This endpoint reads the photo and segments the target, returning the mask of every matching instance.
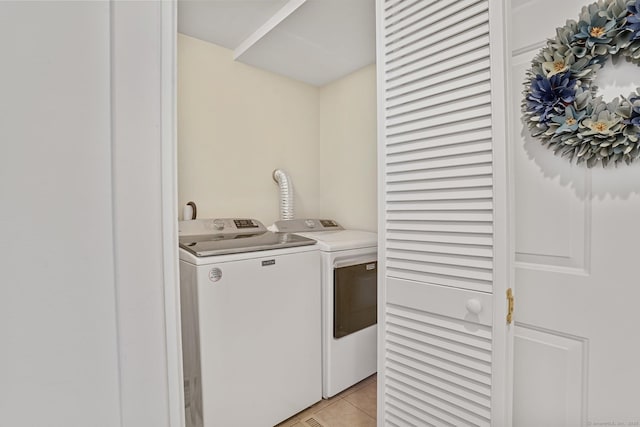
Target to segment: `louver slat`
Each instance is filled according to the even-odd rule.
[[[460,425],[488,425],[490,413],[491,378],[490,374],[491,352],[491,327],[483,325],[476,325],[464,320],[446,316],[422,312],[390,303],[387,310],[388,347],[386,360],[389,394],[398,397],[405,395],[412,398],[404,402],[413,404],[414,408],[435,416],[442,420]]]
[[[407,45],[414,45],[424,37],[424,31],[428,31],[431,36],[437,36],[439,32],[444,31],[452,26],[487,11],[482,1],[474,0],[463,0],[456,2],[432,2],[421,10],[407,9],[397,14],[394,18],[406,17],[392,25],[387,26],[385,36],[386,47],[390,56],[398,49]],[[472,28],[471,24],[466,28]]]
[[[491,257],[492,253],[491,246],[472,245],[450,244],[445,243],[420,241],[419,239],[393,239],[389,238],[387,249],[391,251],[395,250],[402,251],[428,251],[433,253],[448,254],[466,256]]]
[[[413,74],[411,78],[407,78],[393,82],[393,87],[388,87],[385,94],[388,101],[399,102],[406,98],[398,98],[403,95],[410,95],[420,90],[440,90],[446,86],[443,85],[460,84],[461,87],[464,83],[463,79],[479,73],[487,74],[490,66],[490,61],[486,58],[482,57],[467,66],[463,66],[451,68],[443,70],[441,69],[437,70],[430,68],[423,69],[420,74]]]
[[[397,202],[392,202],[387,205],[387,212],[391,212],[397,210],[404,211],[410,210],[427,211],[462,210],[491,210],[493,205],[491,199],[477,199],[475,200],[463,200],[441,201],[419,201]]]
[[[393,163],[399,161],[408,161],[413,160],[417,150],[436,150],[440,147],[460,146],[458,144],[472,143],[478,141],[488,141],[491,137],[490,129],[481,128],[475,130],[444,134],[437,137],[429,138],[422,138],[416,141],[411,141],[399,144],[390,145],[387,149],[387,163]]]
[[[470,177],[476,177],[491,174],[491,165],[482,163],[473,165],[465,165],[455,168],[440,170],[435,170],[431,169],[423,170],[418,169],[405,172],[397,172],[393,174],[389,174],[389,185],[399,183],[409,183],[423,181],[423,182],[434,181],[445,181],[448,179],[461,180]],[[462,206],[468,202],[458,202],[461,209],[466,209]],[[429,203],[435,210],[436,208],[434,203]],[[449,203],[456,203],[455,200]],[[443,207],[442,209],[448,209]]]
[[[488,26],[484,24],[462,35],[448,38],[443,43],[432,45],[431,40],[420,42],[426,46],[412,53],[400,56],[394,61],[389,64],[389,71],[387,77],[390,81],[400,76],[435,64],[440,61],[450,61],[454,58],[449,57],[449,51],[453,51],[459,54],[471,55],[473,51],[482,47],[488,43]],[[439,69],[433,69],[434,73]]]
[[[455,134],[460,134],[477,131],[491,126],[491,118],[488,116],[477,117],[467,117],[461,122],[453,122],[455,125],[455,130],[451,129],[451,126],[445,126],[451,123],[443,123],[443,125],[436,125],[433,127],[412,132],[403,133],[396,135],[389,135],[387,138],[387,144],[391,145],[404,143],[415,142],[426,139],[433,139],[445,137]]]
[[[491,267],[491,260],[486,258],[451,254],[428,253],[423,251],[413,251],[405,249],[398,250],[388,249],[388,256],[392,259],[404,259],[412,261],[426,262],[449,265],[456,265],[463,262],[470,267],[481,268],[487,269]]]
[[[398,379],[394,378],[389,380],[387,389],[387,393],[391,396],[403,402],[400,406],[409,405],[417,409],[435,416],[447,423],[454,426],[490,426],[489,420],[470,410],[456,406],[449,401],[439,396],[434,395],[428,392],[426,388],[417,387],[413,384],[405,383]]]
[[[425,190],[433,190],[453,188],[459,188],[482,187],[491,186],[492,182],[491,176],[482,175],[480,176],[473,176],[458,178],[459,177],[454,177],[446,179],[429,179],[425,180],[421,179],[399,180],[389,183],[387,189],[388,192],[395,192]]]
[[[427,57],[424,53],[432,54],[440,51],[443,46],[451,46],[466,43],[488,33],[488,17],[487,12],[474,15],[468,11],[464,14],[471,16],[465,21],[472,29],[460,34],[455,26],[448,26],[449,22],[438,23],[437,28],[430,26],[402,40],[405,45],[403,48],[396,49],[387,56],[387,64],[391,70],[419,59]],[[411,38],[417,40],[415,43],[409,43]]]
[[[415,310],[389,305],[388,314],[391,319],[391,324],[401,326],[416,331],[434,336],[454,342],[462,346],[471,346],[484,351],[490,352],[491,348],[491,334],[489,328],[486,326],[478,328],[470,322],[466,320],[448,316],[425,313]]]
[[[396,369],[401,370],[400,366],[405,366],[404,371],[413,371],[415,376],[421,373],[423,377],[429,377],[441,384],[450,384],[459,387],[460,393],[469,399],[481,404],[490,399],[491,390],[491,386],[487,376],[470,369],[466,369],[458,365],[449,363],[445,360],[440,359],[431,354],[419,351],[409,348],[403,347],[400,352],[389,350],[388,357],[389,361],[396,363]]]
[[[418,370],[414,369],[391,358],[389,366],[405,383],[417,388],[427,391],[431,395],[444,400],[452,406],[464,409],[469,409],[473,411],[475,415],[479,415],[481,419],[488,420],[490,416],[490,400],[489,396],[482,396],[463,387],[459,387],[456,391],[456,393],[450,392],[450,388],[448,383]]]
[[[395,108],[406,104],[411,105],[415,101],[423,99],[428,99],[433,96],[457,90],[466,90],[465,88],[473,86],[477,84],[485,84],[489,79],[489,74],[487,70],[478,70],[471,74],[460,77],[451,81],[446,81],[434,86],[425,86],[424,84],[416,85],[408,85],[403,87],[404,91],[397,92],[386,101],[386,107],[389,114],[396,114],[397,110]],[[398,95],[406,95],[401,97]]]
[[[389,192],[387,196],[390,202],[399,201],[428,201],[457,200],[472,199],[491,198],[492,194],[492,189],[489,187],[482,187],[474,188],[469,187],[457,189],[459,188],[441,190],[407,191],[405,192]],[[445,167],[448,166],[444,163],[440,163]]]
[[[491,282],[484,280],[476,280],[465,278],[436,274],[438,273],[416,271],[415,269],[405,269],[398,267],[388,267],[387,274],[390,278],[427,283],[448,287],[453,287],[472,291],[485,292],[490,292],[491,288]]]
[[[458,67],[462,67],[474,61],[483,59],[486,55],[483,55],[482,48],[488,47],[489,41],[488,35],[484,35],[461,45],[452,45],[444,51],[440,51],[410,64],[387,73],[387,79],[391,88],[407,83],[416,79],[416,71],[422,72],[426,67],[432,76]]]
[[[386,393],[385,398],[387,405],[387,409],[385,415],[387,420],[397,420],[397,426],[420,426],[425,425],[437,427],[455,427],[459,424],[445,421],[429,411],[424,411],[404,400],[401,395],[397,398],[397,393]]]
[[[494,188],[492,95],[489,18],[489,0],[408,0],[384,4],[382,32],[381,81],[382,88],[383,185],[381,194],[384,199],[384,273],[388,289],[384,309],[384,388],[383,425],[491,426],[492,401],[493,323],[491,312],[494,271]],[[469,315],[464,303],[473,298],[481,300],[485,310],[475,317]]]
[[[426,13],[432,13],[436,10],[437,6],[434,2],[427,4],[422,0],[419,0],[411,2],[406,2],[405,6],[402,10],[398,10],[392,14],[387,14],[385,21],[385,34],[389,34],[402,28],[410,24],[415,21],[414,17],[422,10]]]
[[[491,248],[493,241],[491,235],[485,234],[478,234],[474,235],[458,233],[436,232],[429,230],[414,230],[413,224],[391,223],[388,229],[388,240],[397,243],[397,247],[405,248],[401,242],[410,242],[425,243],[442,244],[461,245],[487,247]],[[405,247],[410,249],[410,246]]]
[[[492,279],[492,273],[490,270],[464,266],[452,266],[429,262],[425,260],[415,261],[397,258],[388,258],[387,266],[391,269],[396,269],[450,277],[460,279],[472,279],[478,281],[483,281],[490,282]]]
[[[408,211],[397,211],[388,211],[388,217],[389,221],[422,221],[469,222],[467,223],[476,222],[492,222],[493,216],[492,211],[482,212],[448,211],[449,212],[430,212]]]
[[[433,58],[423,61],[424,68],[419,68],[414,64],[412,73],[407,70],[405,74],[399,75],[393,80],[388,80],[389,89],[394,89],[419,80],[426,80],[427,83],[429,78],[434,80],[433,84],[442,81],[450,80],[451,76],[448,73],[456,73],[459,75],[468,75],[487,65],[485,62],[486,58],[481,49],[477,49],[473,51],[468,51],[463,47],[459,47],[456,51],[456,56],[437,61]],[[482,44],[482,48],[487,48],[490,46]],[[388,96],[393,96],[391,91]]]
[[[423,102],[422,105],[417,105],[411,106],[405,111],[388,117],[387,127],[393,127],[405,123],[417,121],[422,118],[427,114],[431,117],[437,117],[455,111],[467,111],[470,109],[485,106],[490,101],[490,97],[488,93],[488,85],[481,87],[468,88],[465,94],[459,93],[451,93],[432,98]]]
[[[489,83],[483,82],[481,84],[469,85],[464,86],[439,94],[434,94],[422,100],[418,99],[411,102],[406,102],[399,104],[394,108],[388,108],[388,118],[392,119],[399,116],[414,112],[418,112],[436,106],[449,105],[453,102],[458,102],[471,99],[476,99],[485,94],[484,98],[477,101],[485,101],[490,89]],[[437,114],[437,111],[432,111],[432,114]]]
[[[397,13],[399,10],[403,10],[408,7],[409,7],[415,3],[422,1],[423,0],[384,0],[384,7],[387,16],[392,16],[393,13]]]

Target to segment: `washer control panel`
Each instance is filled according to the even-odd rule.
[[[232,234],[236,235],[241,234],[254,234],[263,233],[267,231],[266,227],[259,221],[255,219],[243,218],[217,218],[213,219],[199,219],[179,222],[179,236],[192,236],[212,234],[223,235]]]
[[[253,229],[260,228],[261,224],[256,220],[252,219],[234,219],[233,222],[236,228],[239,229]]]

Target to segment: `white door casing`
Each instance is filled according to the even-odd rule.
[[[640,209],[640,164],[607,168],[575,166],[556,156],[532,138],[518,117],[525,71],[547,38],[555,37],[555,28],[564,25],[567,19],[577,20],[581,7],[592,2],[579,1],[522,0],[513,2],[511,15],[512,33],[510,109],[516,113],[512,134],[513,151],[513,184],[515,191],[515,231],[517,307],[516,311],[514,381],[514,426],[580,426],[607,423],[611,425],[640,425],[640,410],[638,404],[638,385],[640,381],[640,367],[637,362],[640,346],[636,331],[639,318],[634,304],[640,295],[636,276],[637,250],[640,232],[636,225]],[[598,72],[602,91],[609,82],[624,86],[628,81],[640,85],[637,68],[611,70],[613,66],[608,64]]]
[[[429,1],[377,0],[377,19],[379,130],[379,334],[378,425],[510,425],[510,329],[506,321],[506,290],[510,281],[506,130],[505,3],[499,1]]]

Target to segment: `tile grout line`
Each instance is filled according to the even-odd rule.
[[[344,401],[355,408],[359,411],[366,415],[368,417],[375,421],[376,421],[376,418],[373,417],[363,410],[351,402],[345,399],[343,399]]]
[[[355,385],[343,391],[328,399],[322,399],[309,407],[294,415],[277,426],[278,427],[292,427],[300,424],[304,427],[306,427],[306,420],[313,417],[328,408],[343,400],[350,405],[374,421],[376,421],[376,417],[372,416],[355,404],[346,399],[348,397],[367,387],[373,385],[375,387],[377,377],[375,374],[361,381]],[[318,418],[322,418],[320,414]],[[330,426],[323,426],[324,427],[332,427]],[[313,407],[318,406],[318,408]]]

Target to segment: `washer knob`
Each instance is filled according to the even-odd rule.
[[[220,268],[212,268],[209,272],[209,279],[211,282],[215,282],[219,281],[222,277],[222,272]]]
[[[309,219],[305,220],[305,225],[309,228],[313,228],[315,227],[315,223],[312,219]]]
[[[219,230],[223,230],[224,228],[224,221],[219,219],[217,219],[213,221],[213,223],[214,229]]]

